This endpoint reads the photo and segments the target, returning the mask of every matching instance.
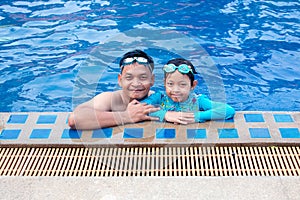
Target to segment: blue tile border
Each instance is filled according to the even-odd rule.
[[[271,136],[269,132],[269,129],[267,128],[249,128],[249,130],[251,138],[271,138]]]
[[[230,123],[234,123],[234,118],[231,118],[227,119],[223,119],[215,120],[213,121],[219,122]]]
[[[245,121],[248,122],[265,122],[265,121],[262,114],[244,114]]]
[[[297,128],[279,128],[280,133],[282,138],[300,138],[300,136],[299,129]]]
[[[29,138],[32,139],[48,139],[52,130],[53,129],[33,129],[31,133]]]
[[[143,138],[143,134],[144,130],[143,128],[125,128],[124,131],[123,138],[127,138],[125,139],[132,138]]]
[[[80,139],[82,134],[82,131],[73,129],[64,129],[63,133],[61,137],[63,139]]]
[[[217,120],[196,124],[186,125],[161,124],[157,125],[158,122],[144,122],[136,124],[106,128],[95,130],[74,130],[69,128],[67,124],[68,112],[52,112],[30,113],[26,112],[6,113],[0,113],[0,145],[23,144],[43,144],[47,145],[52,144],[68,144],[77,143],[79,139],[89,139],[81,142],[85,144],[90,142],[93,144],[126,145],[131,145],[133,141],[141,145],[146,144],[157,145],[164,144],[192,143],[201,144],[212,140],[218,143],[239,143],[243,144],[262,143],[274,143],[300,144],[300,112],[283,112],[279,111],[273,112],[246,111],[244,112],[238,112],[235,118],[227,120]]]
[[[239,138],[239,137],[237,129],[231,128],[225,128],[221,129],[218,129],[219,138],[223,139],[227,138],[225,139]]]
[[[68,124],[68,120],[70,115],[69,113],[68,116],[66,118],[65,124]]]
[[[207,137],[206,133],[206,129],[187,129],[187,138],[190,139],[206,139]]]
[[[36,123],[39,124],[55,124],[57,116],[58,115],[40,115]]]
[[[0,136],[0,140],[14,140],[18,139],[19,136],[21,132],[21,129],[5,129],[3,130],[2,131]]]
[[[28,114],[14,114],[10,115],[10,116],[7,122],[9,124],[25,124],[26,121],[28,117]]]
[[[93,138],[110,138],[112,137],[112,133],[113,129],[111,128],[105,128],[101,129],[93,130],[92,137]]]
[[[278,122],[276,123],[281,122],[294,122],[294,121],[291,116],[292,115],[286,114],[275,114],[273,115],[274,117],[275,122]]]
[[[176,133],[175,129],[169,128],[167,129],[156,129],[156,138],[159,139],[174,139],[176,137]]]

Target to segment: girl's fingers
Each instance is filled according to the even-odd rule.
[[[189,117],[194,117],[194,113],[185,113],[185,117],[191,118]]]
[[[182,124],[186,124],[195,122],[194,121],[194,117],[181,117],[177,120]]]
[[[178,120],[178,124],[183,124],[184,125],[188,124],[186,121]]]

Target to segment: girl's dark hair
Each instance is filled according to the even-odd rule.
[[[191,67],[191,68],[193,72],[194,73],[190,72],[186,74],[189,78],[191,82],[191,84],[192,86],[195,79],[194,74],[197,74],[196,70],[195,69],[195,68],[191,62],[183,58],[174,58],[176,59],[172,59],[167,62],[167,64],[173,64],[177,66],[182,65],[180,64],[185,64]],[[168,73],[165,73],[165,79],[166,77]]]
[[[152,57],[147,54],[141,50],[137,49],[136,48],[135,50],[125,53],[121,59],[119,63],[120,68],[123,64],[124,59],[134,57],[142,57],[147,59],[149,63],[152,73],[154,69],[154,63]]]

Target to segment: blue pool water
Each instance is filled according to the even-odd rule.
[[[183,56],[197,65],[199,85],[195,91],[209,95],[212,99],[226,101],[237,110],[265,110],[300,111],[300,72],[299,68],[300,48],[300,4],[299,0],[283,1],[236,0],[202,1],[198,0],[172,1],[126,1],[114,0],[110,1],[92,0],[69,1],[57,0],[42,1],[32,0],[13,1],[3,0],[0,3],[0,96],[1,94],[0,111],[71,111],[77,104],[89,99],[99,92],[117,89],[118,60],[122,54],[135,48],[143,49],[154,58],[156,65],[156,83],[153,89],[163,89],[161,67],[167,60],[176,56]]]

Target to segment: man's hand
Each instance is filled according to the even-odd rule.
[[[169,122],[173,122],[175,124],[185,124],[194,123],[195,121],[194,117],[194,113],[182,112],[168,111],[165,116],[165,120]]]
[[[139,101],[135,100],[134,100],[130,102],[127,107],[126,112],[128,115],[130,122],[136,122],[150,120],[159,120],[159,118],[148,116],[149,113],[154,112],[159,110],[161,108],[155,108],[155,107],[151,105],[147,105],[146,103],[140,103]]]

